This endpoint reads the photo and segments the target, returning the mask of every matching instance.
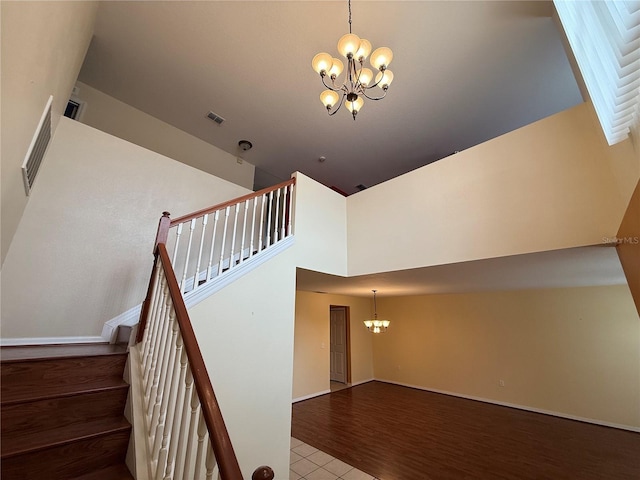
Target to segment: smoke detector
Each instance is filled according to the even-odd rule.
[[[250,150],[252,148],[252,144],[250,141],[246,140],[241,140],[238,142],[238,146],[239,146],[241,150],[246,151]]]

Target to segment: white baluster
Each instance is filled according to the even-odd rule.
[[[183,223],[181,223],[177,225],[176,232],[176,241],[174,246],[174,250],[171,263],[173,267],[174,265],[175,267],[180,238],[182,233]]]
[[[234,257],[237,229],[239,210],[239,204],[235,204],[235,213],[234,218],[232,238],[231,249],[229,264],[229,269],[233,268],[235,265]]]
[[[158,383],[155,403],[151,415],[150,425],[155,426],[152,430],[154,437],[154,446],[158,445],[159,440],[156,436],[158,430],[158,426],[163,423],[166,417],[161,414],[164,408],[166,414],[166,396],[168,386],[172,375],[175,362],[175,350],[173,347],[177,333],[175,329],[175,312],[172,305],[171,305],[166,331],[163,335],[167,339],[163,342],[162,355],[162,361]]]
[[[176,355],[179,356],[180,362],[179,371],[176,379],[172,382],[171,389],[171,395],[169,405],[169,416],[168,420],[170,427],[165,435],[169,437],[169,444],[167,462],[165,470],[164,480],[170,480],[173,478],[176,461],[176,457],[179,443],[184,439],[181,433],[181,423],[183,415],[184,402],[184,398],[186,394],[185,386],[185,380],[187,361],[187,356],[183,346],[182,334],[178,333],[176,348]]]
[[[230,206],[225,207],[225,218],[224,225],[222,242],[221,247],[220,259],[219,264],[218,275],[222,274],[223,270],[224,262],[224,250],[227,232],[228,226],[228,220],[230,212]]]
[[[199,420],[197,434],[198,432],[198,441],[197,446],[193,480],[201,480],[201,475],[204,469],[204,463],[205,449],[209,441],[208,433],[202,410],[200,410]],[[205,435],[206,437],[206,444],[205,441]]]
[[[271,244],[271,216],[273,208],[273,191],[269,191],[269,200],[267,208],[267,220],[266,243],[266,247],[268,248]]]
[[[244,259],[245,240],[246,232],[246,226],[248,218],[248,208],[249,202],[248,200],[244,202],[245,207],[244,209],[244,213],[242,233],[241,242],[240,255],[239,262],[242,263]]]
[[[217,463],[212,447],[210,439],[207,443],[206,467],[206,477],[205,475],[206,480],[212,480],[214,477],[215,470],[217,470]]]
[[[276,199],[276,203],[274,227],[274,243],[277,243],[281,238],[279,235],[279,225],[280,205],[281,193],[282,189],[280,188],[278,189],[277,190]]]
[[[184,406],[183,405],[179,436],[180,441],[178,447],[175,474],[175,480],[182,480],[187,478],[189,463],[192,451],[196,425],[196,415],[198,411],[199,401],[194,385],[193,375],[190,366],[187,365],[185,384]]]
[[[180,283],[180,289],[181,293],[185,292],[186,283],[186,279],[188,271],[189,259],[191,250],[193,235],[195,228],[196,222],[193,218],[190,222],[190,227],[188,244],[184,262],[183,273],[182,279]],[[177,270],[174,265],[174,270],[178,271]]]
[[[161,300],[162,296],[161,288],[159,286],[161,281],[160,274],[161,263],[159,257],[155,264],[153,276],[154,275],[153,289],[151,297],[151,304],[148,310],[148,316],[142,343],[142,373],[146,372],[148,364],[152,355],[152,339],[154,338],[153,333],[158,321],[157,315],[158,305]]]
[[[172,425],[171,418],[176,391],[174,383],[177,376],[178,334],[179,329],[175,318],[175,314],[172,310],[171,319],[171,323],[172,331],[171,340],[168,345],[169,351],[165,380],[162,389],[164,393],[160,406],[160,411],[154,441],[153,451],[157,452],[158,464],[156,472],[156,480],[163,479],[168,457],[168,442]]]
[[[253,210],[251,224],[250,243],[250,247],[249,258],[253,257],[254,252],[255,240],[254,234],[255,235],[256,213],[257,201],[257,197],[253,197]]]
[[[292,233],[292,227],[293,207],[294,185],[295,184],[291,184],[289,187],[289,204],[288,217],[287,236],[291,235]]]
[[[263,194],[262,197],[260,213],[259,239],[259,246],[258,251],[262,251],[263,245],[264,232],[263,227],[264,229],[264,219],[265,211],[264,213],[266,198],[266,194]]]
[[[208,214],[204,214],[202,222],[202,229],[200,243],[199,248],[198,257],[194,279],[194,289],[198,288],[199,284],[200,269],[203,249],[206,229],[208,218]]]
[[[169,337],[169,323],[171,307],[171,302],[166,283],[166,279],[164,279],[164,301],[157,333],[156,336],[157,337],[154,350],[156,352],[154,357],[149,375],[153,374],[152,381],[148,392],[145,392],[148,399],[149,405],[156,404],[159,406],[160,398],[158,398],[158,389],[161,384],[161,380],[163,377],[163,364],[165,357],[167,340]],[[152,409],[148,409],[148,420],[151,421],[152,417]]]
[[[166,308],[168,289],[163,271],[159,272],[161,276],[159,287],[161,291],[161,296],[159,300],[159,304],[156,310],[156,320],[153,325],[152,336],[150,340],[150,345],[148,355],[149,359],[143,373],[143,384],[145,388],[145,401],[149,402],[151,398],[153,382],[156,374],[160,373],[157,371],[158,361],[161,355],[160,346],[161,336],[166,318]]]
[[[207,269],[206,280],[208,282],[211,278],[212,270],[215,244],[218,220],[220,211],[218,210],[214,213],[213,229],[211,239],[211,246],[208,265]]]

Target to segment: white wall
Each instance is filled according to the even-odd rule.
[[[86,103],[80,121],[98,129],[213,175],[249,189],[253,188],[255,166],[243,160],[240,164],[236,157],[198,138],[193,136],[112,97],[82,82],[76,82],[79,89],[78,98]]]
[[[602,237],[615,236],[638,178],[637,159],[628,145],[615,152],[609,150],[587,104],[582,104],[351,196],[347,198],[348,238],[348,273],[354,275],[397,270],[602,243]],[[613,170],[635,178],[622,182],[614,175]],[[612,164],[613,153],[622,155]]]
[[[63,116],[56,132],[2,270],[2,338],[77,336],[100,336],[104,322],[140,303],[145,296],[152,262],[152,249],[159,217],[165,209],[175,217],[251,192],[246,189],[69,119]]]
[[[1,167],[2,213],[1,255],[3,264],[28,200],[23,185],[21,167],[38,123],[50,95],[54,97],[52,108],[52,129],[55,129],[65,108],[91,39],[97,8],[97,2],[64,1],[40,2],[2,1],[0,5],[1,17],[1,103],[2,107],[1,144]]]
[[[275,470],[277,479],[288,479],[290,434],[295,285],[295,251],[291,247],[189,310],[189,312],[202,353],[244,477],[249,479],[254,469],[261,465],[269,465]]]
[[[347,235],[346,198],[303,174],[296,171],[296,186],[294,214],[297,260],[298,267],[336,275],[347,275]]]

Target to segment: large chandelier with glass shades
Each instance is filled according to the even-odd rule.
[[[391,49],[384,47],[380,47],[373,51],[369,59],[370,63],[378,72],[374,79],[372,70],[364,67],[364,62],[371,52],[372,46],[368,40],[360,38],[352,33],[351,0],[348,0],[349,16],[349,33],[341,37],[337,47],[340,54],[346,58],[347,64],[344,81],[338,79],[344,68],[343,62],[327,53],[319,53],[312,59],[312,67],[320,75],[322,82],[327,89],[321,93],[320,99],[330,116],[334,115],[344,103],[355,119],[357,114],[364,104],[364,98],[371,100],[379,100],[385,97],[393,78],[393,73],[387,68],[393,57]],[[369,90],[379,87],[382,91],[378,97]]]

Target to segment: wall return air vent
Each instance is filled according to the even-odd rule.
[[[48,100],[41,118],[38,124],[36,131],[29,147],[22,166],[23,176],[26,194],[28,196],[32,188],[34,181],[51,138],[51,109],[53,96],[50,96]]]

